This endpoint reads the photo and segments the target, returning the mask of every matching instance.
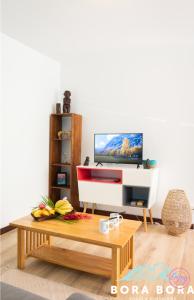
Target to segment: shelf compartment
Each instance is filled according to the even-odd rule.
[[[70,167],[71,165],[71,163],[51,163],[51,166],[58,167]]]
[[[78,179],[80,181],[87,181],[103,183],[122,184],[122,170],[109,169],[85,168],[79,168],[77,169]]]
[[[148,202],[149,198],[150,188],[148,187],[144,187],[130,186],[124,185],[123,188],[123,205],[125,206],[129,206],[139,208],[147,208],[148,206]],[[143,201],[143,205],[141,206],[136,205],[138,204],[132,204],[135,203],[138,201]]]
[[[53,189],[65,190],[70,189],[70,186],[51,186],[52,190]]]
[[[122,185],[120,184],[104,183],[91,181],[81,180],[83,181],[78,181],[79,187],[79,196],[82,202],[86,201],[86,199],[91,203],[99,203],[104,205],[121,206],[122,206]]]
[[[69,268],[78,270],[106,277],[111,277],[112,271],[112,260],[107,258],[97,256],[85,253],[57,247],[52,246],[50,247],[45,245],[31,252],[30,256],[49,262]]]

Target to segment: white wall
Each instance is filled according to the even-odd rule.
[[[194,94],[193,86],[194,78],[194,46],[190,44],[174,44],[146,45],[134,44],[124,50],[105,50],[101,52],[94,51],[78,55],[74,53],[68,56],[68,61],[64,61],[63,68],[62,86],[68,86],[73,92],[73,111],[83,114],[83,133],[82,156],[89,155],[93,161],[93,132],[144,132],[144,158],[150,158],[157,159],[160,169],[160,176],[158,201],[154,208],[154,216],[159,218],[163,203],[169,189],[174,188],[183,188],[188,195],[190,201],[194,207],[194,187],[193,183],[194,173],[194,114],[194,104],[193,100]]]
[[[150,158],[157,159],[160,169],[160,177],[157,204],[154,206],[153,213],[155,217],[161,217],[161,209],[169,189],[176,188],[183,188],[186,192],[191,203],[194,207],[194,106],[194,91],[193,87],[194,77],[194,18],[190,16],[194,9],[194,2],[185,1],[137,1],[120,2],[116,4],[111,2],[104,4],[87,5],[87,14],[83,9],[75,15],[80,20],[84,20],[84,24],[75,25],[71,23],[73,34],[77,36],[76,45],[61,58],[62,64],[62,87],[68,87],[73,93],[73,111],[83,114],[83,131],[82,156],[89,155],[93,161],[93,132],[144,132],[144,158]],[[137,210],[127,209],[131,213],[138,213]]]
[[[3,121],[4,125],[3,148],[3,206],[1,223],[0,227],[8,226],[9,222],[30,212],[32,207],[36,205],[40,200],[40,196],[48,193],[48,164],[49,142],[49,115],[52,111],[52,107],[56,100],[56,96],[59,90],[60,68],[59,63],[27,47],[15,40],[3,35],[2,43],[3,59]]]
[[[3,131],[3,124],[2,119],[3,115],[2,110],[2,40],[0,35],[0,220],[2,215],[2,211],[1,206],[2,208],[2,149],[3,139],[2,135]],[[0,21],[1,19],[1,1],[0,3]],[[1,20],[0,23],[0,32],[2,28],[1,27]]]
[[[140,0],[136,1],[130,0],[93,1],[33,0],[3,0],[4,19],[3,23],[4,31],[22,41],[59,60],[62,64],[62,71],[61,90],[70,89],[72,93],[72,111],[83,113],[83,139],[82,156],[89,155],[93,161],[93,132],[106,132],[139,131],[144,132],[144,142],[145,158],[150,157],[158,160],[161,172],[157,205],[154,208],[154,217],[160,217],[161,208],[168,190],[176,187],[185,189],[192,204],[194,207],[194,187],[193,183],[194,171],[194,100],[194,91],[193,87],[194,77],[194,20],[193,16],[194,8],[194,0]]]

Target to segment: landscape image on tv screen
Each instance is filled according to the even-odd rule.
[[[139,164],[142,162],[143,144],[143,133],[125,133],[123,134],[95,134],[94,157],[95,162],[114,163],[134,163]]]

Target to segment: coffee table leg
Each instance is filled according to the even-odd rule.
[[[117,292],[119,287],[120,270],[120,248],[112,248],[112,270],[111,283],[113,287],[114,285],[117,289]],[[116,296],[119,294],[117,293],[112,293],[112,296]]]
[[[129,253],[131,261],[131,265],[130,268],[133,269],[134,265],[134,238],[133,235],[130,239],[130,248],[129,246],[130,250],[130,253]]]
[[[50,235],[48,235],[47,238],[48,242],[48,246],[50,246],[51,248],[52,239]]]
[[[19,269],[24,269],[25,265],[25,230],[23,229],[18,228],[17,231],[17,246],[18,244],[17,253],[17,264]]]

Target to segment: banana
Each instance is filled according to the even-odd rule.
[[[41,212],[43,216],[49,216],[50,214],[48,210],[46,209],[42,209]]]
[[[67,214],[67,213],[72,211],[71,207],[70,209],[64,209],[66,210],[58,209],[55,211],[57,212],[61,215],[63,215]]]
[[[32,214],[35,214],[33,213],[37,211],[41,209],[38,208],[39,207],[35,208],[32,210]]]
[[[60,215],[64,215],[72,211],[73,209],[72,205],[71,204],[68,200],[64,199],[56,202],[55,207],[56,208],[51,208],[46,206],[45,208],[39,209],[38,208],[33,210],[32,212],[33,216],[38,218],[42,216],[48,216],[56,214],[54,213],[56,212],[60,214]]]
[[[55,208],[58,208],[64,205],[65,203],[66,205],[65,200],[58,200],[55,205]]]
[[[72,206],[63,206],[56,209],[65,210],[70,210],[71,209],[72,210],[73,209]]]
[[[62,215],[66,215],[65,214],[72,211],[73,209],[72,205],[70,204],[68,200],[64,199],[62,200],[58,200],[55,205],[55,211]]]
[[[55,205],[55,208],[57,208],[61,206],[71,205],[69,201],[67,200],[63,200],[65,199],[61,200],[58,200]]]
[[[63,209],[68,208],[72,208],[71,203],[70,205],[69,201],[65,200],[58,200],[55,204],[55,209],[59,209],[57,208]]]
[[[36,218],[41,217],[42,213],[42,211],[40,209],[33,212],[34,217],[38,217]]]

